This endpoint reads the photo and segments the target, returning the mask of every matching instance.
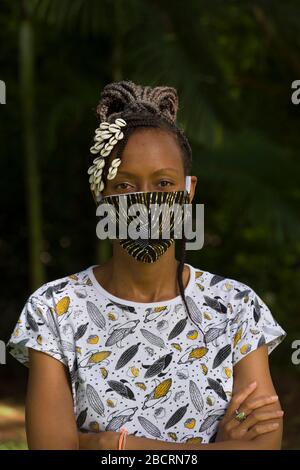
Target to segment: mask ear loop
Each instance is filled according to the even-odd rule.
[[[188,193],[190,193],[191,183],[191,176],[186,176],[185,181],[185,188]]]

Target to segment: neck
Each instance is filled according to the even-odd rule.
[[[109,292],[118,297],[137,302],[157,302],[173,298],[180,294],[177,284],[177,274],[178,262],[175,257],[175,244],[171,245],[167,251],[154,263],[145,263],[137,261],[133,258],[118,244],[114,243],[113,250],[113,256],[108,262],[94,270],[98,282]],[[189,269],[184,270],[183,283],[185,288],[188,280]]]

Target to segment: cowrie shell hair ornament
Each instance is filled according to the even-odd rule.
[[[102,179],[103,169],[105,165],[105,159],[111,152],[114,146],[125,136],[121,129],[128,124],[123,118],[117,118],[114,123],[105,122],[101,122],[99,126],[95,131],[94,144],[90,149],[90,153],[96,156],[93,161],[93,165],[88,168],[89,181],[91,190],[95,192],[96,201],[99,202],[102,198],[101,192],[104,190],[104,183]],[[116,176],[118,168],[121,162],[121,158],[116,158],[111,163],[111,165],[108,170],[107,179],[112,179]]]

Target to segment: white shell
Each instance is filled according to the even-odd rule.
[[[114,133],[119,131],[120,130],[119,126],[118,126],[115,124],[111,124],[109,127],[109,131],[111,132],[115,132]]]
[[[119,158],[114,159],[111,163],[111,167],[115,168],[119,166],[121,162],[121,159]]]
[[[110,124],[107,122],[102,122],[99,126],[100,129],[108,129]]]
[[[108,131],[103,131],[101,135],[103,139],[106,139],[111,137],[111,133]]]
[[[103,157],[108,156],[110,154],[110,150],[108,150],[102,149],[100,153]]]
[[[116,139],[121,140],[124,136],[123,132],[121,131],[119,131],[119,132],[115,134]]]
[[[92,146],[90,149],[90,151],[93,155],[94,154],[98,153],[99,150],[94,147],[96,146]]]
[[[115,145],[118,141],[118,139],[117,139],[113,136],[109,141],[109,142],[111,145]]]
[[[101,192],[104,188],[104,183],[102,180],[100,184],[98,187],[98,191]]]
[[[110,150],[114,147],[108,142],[104,145],[104,149],[106,150],[110,149]]]
[[[101,142],[96,142],[98,143],[94,144],[94,148],[97,149],[98,153],[99,151],[100,150],[105,146],[103,145],[105,145],[103,141]]]
[[[97,169],[103,168],[105,165],[105,161],[102,157],[100,160],[95,163]]]
[[[93,183],[94,181],[94,173],[90,175],[89,179],[89,183]]]
[[[115,121],[116,124],[122,127],[126,125],[126,121],[121,118],[117,118]]]
[[[91,165],[93,166],[90,166],[87,172],[90,176],[93,172],[94,174],[95,166],[96,165]]]
[[[103,139],[102,135],[98,134],[96,134],[94,138],[95,143],[96,142],[100,142],[99,143],[103,142],[104,139]]]
[[[96,177],[94,182],[96,183],[94,184],[98,184],[101,180],[102,179],[102,175],[100,175]]]
[[[102,175],[103,169],[101,168],[102,169],[97,169],[94,173],[95,178],[101,175]]]
[[[90,186],[90,187],[92,191],[95,190],[95,185],[93,182]]]
[[[107,177],[107,179],[111,180],[112,179],[116,176],[117,172],[117,168],[110,167]]]

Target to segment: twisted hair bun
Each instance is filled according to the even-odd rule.
[[[178,108],[178,97],[176,88],[165,86],[160,86],[154,87],[138,85],[131,81],[125,81],[113,82],[105,86],[101,94],[101,98],[96,110],[101,121],[113,122],[117,117],[125,117],[131,114],[151,114],[156,115],[165,119],[173,124],[176,124],[176,120]]]

